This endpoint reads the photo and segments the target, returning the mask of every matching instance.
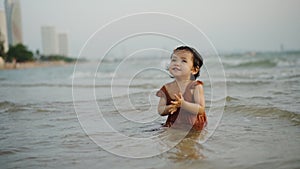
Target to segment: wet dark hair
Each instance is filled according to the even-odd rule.
[[[193,57],[193,68],[198,69],[198,72],[192,76],[191,74],[191,79],[195,80],[196,78],[200,76],[200,68],[202,67],[203,63],[203,59],[201,55],[193,48],[188,46],[181,46],[177,47],[177,48],[173,50],[173,54],[172,53],[171,58],[172,56],[176,51],[188,51],[192,53]]]

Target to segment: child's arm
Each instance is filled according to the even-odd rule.
[[[174,105],[166,105],[166,99],[163,97],[161,97],[158,105],[158,111],[161,116],[165,116],[171,114],[173,114],[177,109],[178,108]]]
[[[196,87],[195,85],[194,96],[195,103],[199,105],[198,113],[202,114],[205,113],[205,100],[203,86],[201,85],[197,85]]]
[[[177,100],[171,103],[174,105],[177,105],[177,107],[179,106],[184,109],[191,113],[196,114],[200,113],[201,114],[205,112],[205,102],[204,97],[203,86],[201,85],[196,85],[194,91],[194,97],[195,103],[191,103],[187,101],[185,101],[181,93],[178,95],[180,96],[176,95],[175,96]]]

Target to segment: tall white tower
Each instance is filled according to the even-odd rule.
[[[7,32],[7,28],[5,15],[4,11],[0,10],[0,41],[3,41],[4,42],[3,47],[4,47],[4,51],[7,52],[8,50],[8,45]]]
[[[59,33],[58,36],[58,53],[63,56],[68,56],[69,52],[68,49],[69,51],[68,42],[68,35],[65,33]]]
[[[18,0],[5,0],[5,9],[7,26],[7,30],[8,44],[13,46],[14,45],[21,43],[22,43],[23,40],[22,35],[22,23],[21,12],[20,1]]]
[[[42,38],[42,42],[43,54],[46,55],[54,55],[58,53],[57,44],[57,37],[55,27],[49,26],[44,26],[41,28]]]

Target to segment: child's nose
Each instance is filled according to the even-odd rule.
[[[175,64],[177,66],[181,63],[178,61],[176,61]]]

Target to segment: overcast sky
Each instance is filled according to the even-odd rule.
[[[107,0],[103,1],[99,0],[20,0],[22,15],[24,44],[28,46],[31,50],[41,49],[41,26],[46,25],[55,26],[58,32],[67,32],[69,36],[71,55],[77,56],[80,50],[89,37],[102,26],[117,18],[135,13],[146,12],[160,12],[175,15],[184,18],[194,24],[204,32],[212,42],[219,52],[242,51],[279,51],[282,43],[285,49],[300,50],[300,0],[217,0],[213,1],[189,0],[184,1],[166,0],[121,0],[117,1],[111,0]],[[0,0],[0,8],[3,9],[4,0]]]

